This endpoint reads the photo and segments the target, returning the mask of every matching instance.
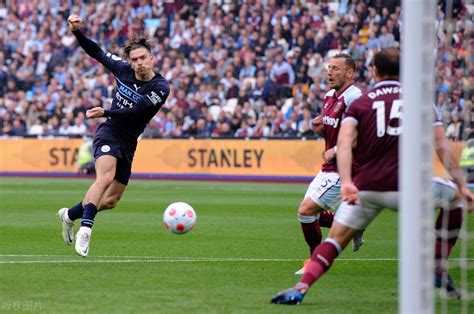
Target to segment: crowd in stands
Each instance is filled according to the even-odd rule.
[[[99,43],[104,50],[120,55],[124,42],[134,33],[145,33],[152,41],[153,53],[157,59],[157,70],[171,83],[172,91],[165,105],[147,127],[142,137],[189,137],[204,138],[265,137],[288,138],[314,136],[310,126],[312,118],[320,114],[322,101],[327,90],[325,68],[328,58],[341,51],[352,55],[358,63],[354,82],[364,90],[375,83],[370,63],[373,53],[382,48],[399,46],[403,27],[399,0],[342,0],[338,1],[242,0],[118,0],[96,1],[52,0],[0,0],[0,136],[92,135],[101,121],[85,119],[85,111],[94,106],[110,106],[114,82],[113,76],[81,49],[67,27],[67,16],[78,13],[85,22],[83,30],[88,37]],[[444,3],[440,2],[436,22],[437,47],[436,72],[436,104],[442,112],[448,136],[455,141],[474,137],[474,110],[473,101],[474,73],[472,12],[460,1],[454,0],[452,19],[446,17]]]

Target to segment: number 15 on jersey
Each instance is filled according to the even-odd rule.
[[[403,119],[402,110],[402,100],[398,99],[393,101],[390,112],[389,118],[387,123],[385,116],[385,101],[373,101],[372,109],[376,110],[377,128],[377,136],[382,137],[386,134],[393,136],[397,136],[402,133],[401,120]],[[399,120],[397,127],[391,126],[391,121],[397,119]]]

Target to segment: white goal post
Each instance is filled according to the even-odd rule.
[[[434,25],[436,8],[436,1],[430,0],[402,0],[402,7],[403,20],[402,25],[401,52],[401,78],[403,90],[402,96],[404,104],[403,131],[401,139],[400,160],[400,187],[401,195],[399,215],[399,313],[434,313],[434,228],[431,187],[433,143],[432,120],[433,115],[432,108],[434,101],[434,69],[435,37]]]

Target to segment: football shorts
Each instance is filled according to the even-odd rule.
[[[106,155],[113,156],[117,158],[117,162],[115,175],[114,179],[123,184],[127,186],[131,174],[131,170],[133,158],[134,154],[122,149],[120,145],[117,141],[113,141],[109,139],[105,139],[96,136],[94,139],[93,146],[95,160],[101,156]]]
[[[339,174],[335,172],[324,172],[320,171],[310,184],[305,194],[305,198],[309,197],[319,206],[327,210],[332,209],[336,209],[339,205],[341,201],[340,190],[340,185]]]

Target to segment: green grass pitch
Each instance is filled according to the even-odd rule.
[[[89,257],[84,259],[76,255],[72,246],[68,246],[62,241],[59,224],[55,216],[58,208],[73,205],[82,199],[91,179],[52,179],[0,178],[0,311],[62,313],[326,313],[397,313],[397,214],[387,211],[382,213],[365,233],[365,243],[359,252],[353,253],[349,248],[336,261],[332,268],[309,292],[302,305],[295,307],[269,304],[270,298],[277,292],[293,285],[299,279],[294,274],[308,254],[296,217],[296,209],[306,189],[306,184],[236,183],[132,180],[117,209],[100,213],[96,218]],[[194,207],[198,216],[196,229],[185,235],[175,235],[166,231],[162,223],[162,214],[167,205],[175,201],[186,201]],[[455,300],[443,301],[437,293],[437,313],[444,303],[450,313],[462,313],[462,301]],[[459,263],[453,260],[451,270],[454,279],[459,283],[460,273]],[[474,289],[474,272],[471,268],[467,281],[471,294]],[[470,265],[474,264],[473,240],[468,245]],[[469,216],[468,227],[470,231],[474,230],[474,216]],[[455,260],[459,255],[459,244],[452,255]],[[472,300],[468,311],[474,311]]]

